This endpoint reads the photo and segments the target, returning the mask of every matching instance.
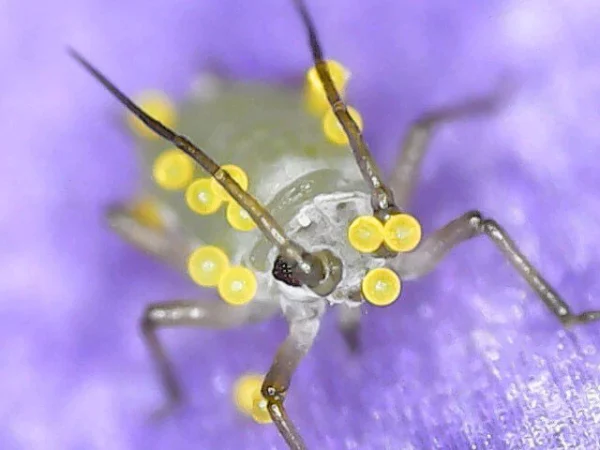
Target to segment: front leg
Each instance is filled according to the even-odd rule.
[[[166,405],[157,412],[156,417],[160,417],[172,410],[182,401],[181,389],[163,346],[158,338],[157,330],[164,328],[181,327],[202,327],[216,329],[231,328],[260,321],[268,317],[275,312],[276,308],[262,304],[254,304],[233,307],[221,302],[179,301],[173,301],[150,305],[146,308],[141,321],[142,334],[153,359],[162,384],[167,396]]]
[[[270,369],[265,377],[261,392],[267,403],[267,409],[271,418],[291,450],[306,450],[306,446],[301,436],[287,414],[283,404],[293,375],[299,363],[311,347],[318,332],[320,324],[320,315],[312,315],[312,317],[304,317],[296,319],[290,321],[289,334],[278,350]]]
[[[572,313],[569,306],[524,255],[502,227],[492,219],[483,219],[478,210],[467,213],[444,226],[425,239],[413,253],[401,255],[391,262],[391,266],[405,279],[417,278],[434,269],[444,256],[457,245],[473,237],[483,234],[492,240],[517,271],[533,289],[551,312],[566,326],[591,322],[600,319],[600,310],[585,311],[579,314]]]

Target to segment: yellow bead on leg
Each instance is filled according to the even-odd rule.
[[[266,399],[261,394],[259,389],[253,396],[253,401],[252,416],[254,420],[258,423],[263,424],[267,424],[273,422],[267,408],[268,404]]]
[[[256,422],[263,424],[271,422],[271,418],[266,409],[266,402],[261,394],[261,388],[264,377],[258,374],[246,374],[239,378],[234,385],[233,394],[233,398],[237,408],[243,413],[248,416],[253,417]],[[264,400],[264,406],[262,403]]]
[[[248,186],[248,179],[247,175],[244,170],[239,167],[235,165],[230,164],[228,165],[221,166],[221,170],[225,171],[229,175],[238,183],[243,190],[247,190]],[[223,187],[213,178],[211,178],[211,188],[217,197],[224,201],[230,201],[231,197]]]
[[[348,145],[348,138],[343,128],[331,108],[329,108],[323,117],[322,122],[323,131],[327,139],[332,143],[336,145]],[[362,117],[355,108],[348,106],[348,112],[351,117],[356,123],[360,131],[362,131],[363,125]]]
[[[242,305],[247,303],[253,299],[257,290],[257,281],[253,272],[245,267],[235,266],[227,270],[220,279],[218,285],[218,290],[219,294],[224,301],[232,305]]]
[[[362,294],[367,301],[377,306],[386,306],[394,302],[398,297],[401,291],[401,283],[397,274],[390,269],[386,268],[377,268],[369,271],[363,279],[362,284]]]
[[[330,108],[324,89],[316,69],[314,66],[307,71],[304,91],[306,107],[310,113],[317,117],[322,117],[325,112]],[[326,63],[335,87],[342,97],[347,83],[350,77],[349,71],[338,62],[333,60],[328,60]]]
[[[162,92],[154,90],[150,90],[141,93],[133,99],[140,107],[144,111],[167,127],[172,129],[175,125],[177,120],[177,114],[174,103]],[[141,120],[129,112],[126,119],[131,130],[140,137],[147,139],[158,139],[158,135],[149,129]]]
[[[421,239],[422,233],[420,224],[416,218],[408,214],[402,214],[392,215],[384,225],[384,229],[383,233],[386,246],[390,249],[397,252],[408,252],[417,247]]]
[[[202,178],[196,180],[188,186],[185,195],[186,203],[191,210],[201,215],[209,215],[215,213],[220,207],[223,202],[223,200],[216,195],[211,186],[211,179],[207,178]]]
[[[359,216],[351,223],[348,229],[348,239],[353,248],[363,253],[369,253],[373,252],[379,248],[383,242],[383,225],[379,220],[372,216]]]
[[[227,256],[223,250],[214,246],[204,246],[198,248],[192,253],[188,259],[188,273],[192,280],[201,286],[208,287],[213,287],[218,285],[222,277],[229,269],[229,261]]]
[[[153,178],[159,186],[166,190],[179,190],[184,188],[189,184],[193,177],[194,171],[194,164],[191,158],[178,149],[174,148],[162,152],[155,160],[153,166]]]

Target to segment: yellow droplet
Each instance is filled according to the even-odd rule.
[[[331,108],[329,108],[323,117],[322,122],[323,131],[327,139],[332,143],[336,145],[347,145],[349,141],[345,132]],[[348,107],[348,112],[362,132],[363,124],[362,118],[356,109],[352,107]]]
[[[233,398],[238,410],[247,415],[253,417],[253,403],[257,393],[260,395],[260,392],[264,377],[258,374],[250,373],[251,374],[246,374],[240,377],[236,382],[233,389]]]
[[[372,216],[359,216],[351,223],[348,229],[348,239],[353,248],[360,252],[365,253],[373,252],[379,248],[383,242],[383,225],[379,220]]]
[[[247,190],[248,186],[248,179],[247,175],[244,170],[239,167],[235,165],[227,165],[221,166],[221,170],[225,171],[228,174],[238,183],[243,190]],[[211,177],[211,187],[217,196],[224,201],[230,201],[231,197],[227,191],[220,185],[218,181]]]
[[[229,224],[235,229],[241,231],[249,231],[256,228],[256,223],[252,219],[248,213],[236,202],[233,201],[228,204],[226,213],[226,217]]]
[[[234,266],[225,272],[221,278],[218,285],[218,290],[219,294],[224,301],[232,305],[242,305],[247,303],[253,299],[257,290],[257,282],[254,273],[250,270],[244,267],[238,266]]]
[[[188,259],[188,273],[192,280],[201,286],[208,287],[213,287],[218,285],[223,275],[229,268],[229,261],[227,256],[223,250],[214,246],[204,246],[198,248],[192,253]]]
[[[134,101],[142,110],[167,127],[172,128],[176,125],[177,115],[175,106],[164,92],[153,90],[148,90],[135,97]],[[160,137],[148,128],[141,120],[131,113],[127,113],[127,121],[130,128],[135,134],[143,138],[150,139],[157,139]]]
[[[207,215],[215,213],[220,207],[223,201],[223,200],[216,195],[211,186],[211,179],[207,178],[202,178],[196,180],[188,186],[185,195],[187,206],[193,211],[201,215]]]
[[[317,117],[321,117],[330,107],[325,91],[315,67],[313,66],[306,72],[306,80],[304,89],[306,106],[310,113]],[[343,96],[350,74],[348,70],[338,62],[333,60],[328,60],[326,63],[333,82],[340,96]]]
[[[268,403],[261,393],[259,389],[253,396],[252,411],[252,416],[254,420],[258,423],[263,424],[267,424],[272,422],[271,416],[268,411]]]
[[[175,148],[162,152],[156,159],[153,166],[153,177],[156,183],[165,190],[177,190],[185,188],[193,178],[194,168],[193,160],[178,149]]]
[[[129,209],[130,213],[135,220],[146,227],[157,230],[163,229],[164,225],[163,218],[159,207],[157,203],[151,199],[147,198],[142,198],[131,205]]]
[[[388,268],[377,268],[369,271],[362,280],[362,292],[365,299],[374,305],[379,306],[386,306],[394,302],[399,296],[401,289],[401,283],[397,274]]]
[[[420,224],[416,218],[408,214],[403,214],[392,215],[384,225],[384,240],[388,248],[397,252],[408,252],[413,250],[419,243],[421,239],[422,233]]]

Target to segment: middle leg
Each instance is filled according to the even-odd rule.
[[[173,301],[149,305],[144,312],[141,322],[141,328],[143,337],[149,350],[167,397],[166,404],[156,412],[155,418],[159,418],[167,414],[180,404],[182,400],[182,394],[181,389],[163,345],[158,338],[157,331],[162,328],[183,327],[202,327],[216,329],[231,328],[263,320],[273,314],[277,309],[268,305],[251,305],[233,307],[221,302],[181,301]]]

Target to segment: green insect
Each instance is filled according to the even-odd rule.
[[[132,113],[134,126],[150,132],[139,155],[147,175],[143,194],[130,204],[114,206],[109,212],[110,223],[124,238],[184,271],[199,285],[216,289],[223,302],[177,301],[150,305],[143,315],[142,331],[169,398],[164,413],[181,401],[181,390],[156,333],[161,328],[184,326],[228,328],[262,320],[281,310],[289,323],[289,332],[264,378],[244,378],[238,387],[238,406],[260,422],[273,421],[291,449],[306,449],[302,437],[287,414],[283,403],[295,370],[312,345],[327,307],[334,304],[339,311],[340,327],[351,349],[357,349],[361,306],[366,302],[379,306],[390,305],[401,293],[401,280],[411,280],[430,272],[455,245],[482,234],[490,238],[563,325],[580,324],[600,319],[600,310],[575,314],[520,251],[504,230],[493,219],[484,219],[478,211],[468,211],[422,240],[419,222],[405,210],[432,133],[438,125],[466,117],[491,113],[497,108],[502,95],[475,98],[455,106],[423,115],[410,129],[390,179],[384,180],[361,134],[361,119],[357,111],[346,105],[342,97],[347,73],[341,65],[324,59],[313,23],[302,0],[293,0],[307,33],[314,66],[308,73],[305,89],[290,89],[206,79],[202,89],[176,112],[167,100],[155,95],[141,108],[74,50],[69,53]],[[191,137],[172,131],[176,113],[180,117],[177,128]],[[201,143],[218,162],[194,143]]]

